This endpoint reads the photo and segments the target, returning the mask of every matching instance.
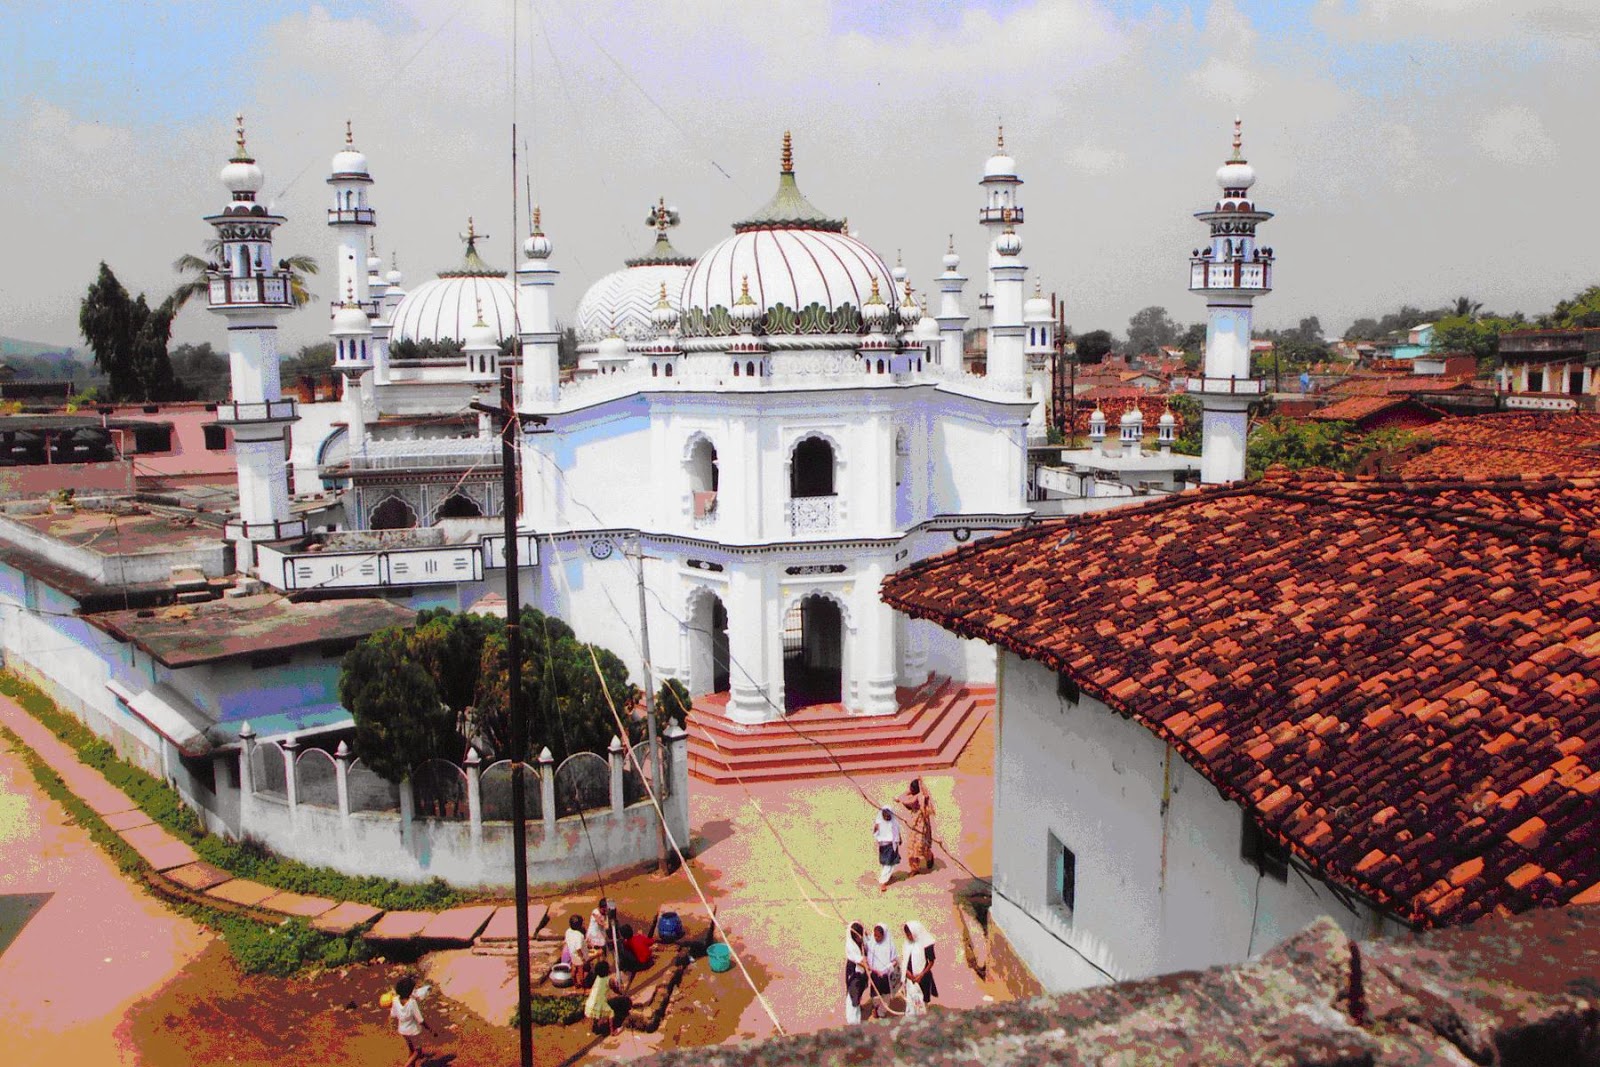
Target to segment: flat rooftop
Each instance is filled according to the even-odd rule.
[[[198,604],[102,613],[86,617],[91,623],[115,637],[131,643],[168,668],[182,668],[254,655],[360,638],[387,627],[412,625],[416,612],[386,600],[375,598],[299,602],[272,593],[241,597],[229,597]]]

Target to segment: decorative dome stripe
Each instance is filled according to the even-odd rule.
[[[516,327],[514,289],[504,277],[453,275],[440,277],[424,283],[406,295],[395,310],[392,337],[396,341],[406,339],[415,341],[462,340],[477,318],[480,300],[484,321],[501,339],[513,335]]]

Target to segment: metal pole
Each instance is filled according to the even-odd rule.
[[[507,618],[508,698],[511,732],[514,888],[517,946],[517,992],[521,1067],[533,1067],[529,941],[525,787],[524,776],[527,747],[524,702],[521,681],[520,599],[517,534],[519,491],[518,464],[521,424],[515,408],[513,367],[502,367],[500,380],[503,509],[505,546],[505,595]]]
[[[643,663],[644,696],[653,781],[652,789],[660,804],[663,779],[661,751],[658,735],[648,628],[644,571],[644,555],[641,537],[636,543],[638,568],[637,573],[641,651]],[[667,852],[663,805],[658,823],[657,873],[664,876],[667,872]]]

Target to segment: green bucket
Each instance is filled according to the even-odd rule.
[[[733,965],[731,950],[726,943],[716,942],[708,946],[707,955],[711,970],[715,972],[725,972],[731,969]]]

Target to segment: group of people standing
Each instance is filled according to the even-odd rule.
[[[896,1014],[888,1001],[898,992],[904,995],[904,1016],[916,1016],[924,1013],[929,1002],[939,994],[932,970],[936,956],[934,939],[922,923],[913,921],[903,924],[904,946],[898,948],[887,926],[881,923],[875,924],[869,937],[862,922],[849,923],[845,947],[845,1017],[847,1023],[861,1023],[864,1019]]]
[[[562,959],[570,968],[575,986],[590,988],[584,1011],[597,1032],[616,1033],[632,1006],[630,998],[623,992],[636,976],[653,962],[653,941],[630,925],[617,922],[615,909],[606,898],[601,898],[585,923],[580,915],[571,915],[565,936]]]
[[[911,780],[908,790],[895,801],[907,811],[907,830],[903,834],[900,820],[889,805],[881,808],[872,826],[872,833],[878,856],[879,870],[878,881],[880,892],[886,892],[902,859],[902,845],[905,849],[904,857],[912,874],[927,873],[933,870],[933,820],[935,804],[919,778]]]

